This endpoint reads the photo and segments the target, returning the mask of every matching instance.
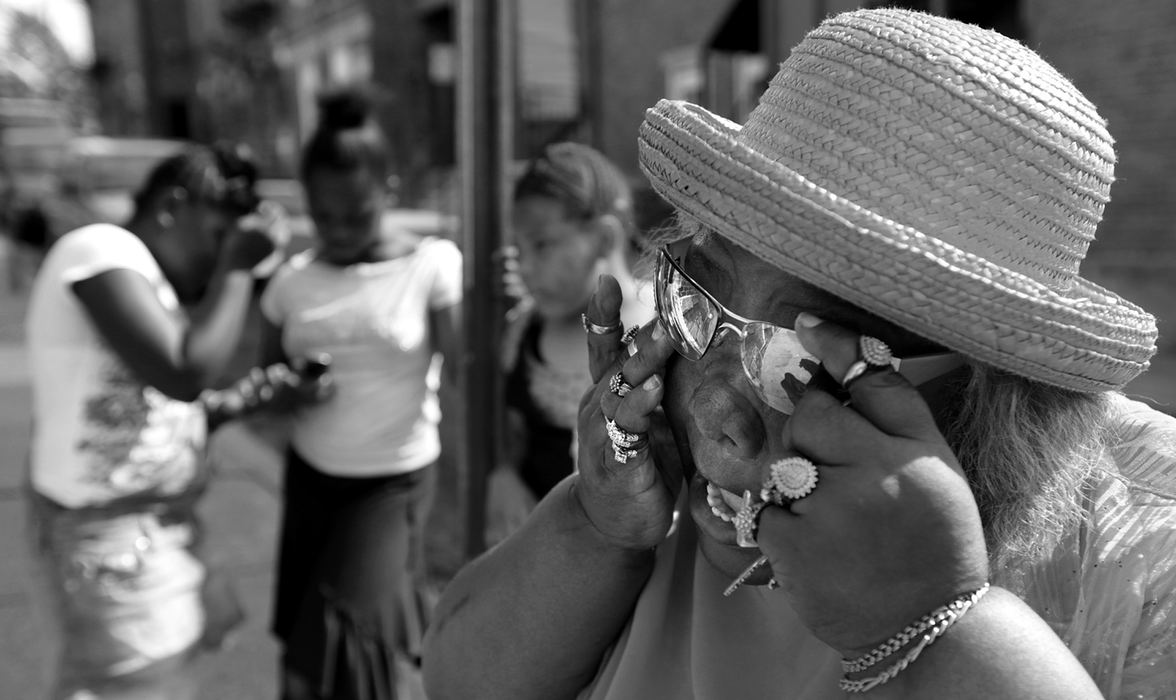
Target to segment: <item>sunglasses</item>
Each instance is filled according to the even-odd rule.
[[[655,299],[658,316],[678,354],[691,361],[700,360],[720,337],[730,334],[739,339],[743,372],[758,398],[777,411],[790,415],[795,407],[784,386],[801,393],[820,368],[819,360],[804,350],[795,331],[772,323],[745,318],[727,309],[682,269],[691,240],[684,239],[660,249],[655,272]],[[919,385],[963,365],[963,359],[956,353],[947,352],[893,359],[893,367],[913,384]]]

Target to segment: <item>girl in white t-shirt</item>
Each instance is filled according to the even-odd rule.
[[[385,217],[389,155],[383,136],[369,118],[367,101],[359,91],[341,91],[321,99],[321,121],[304,150],[301,172],[318,244],[280,269],[262,296],[262,310],[270,326],[267,362],[290,357],[330,354],[335,395],[328,400],[296,411],[287,459],[273,629],[283,648],[283,698],[400,698],[413,679],[424,622],[418,596],[423,570],[423,530],[439,457],[438,356],[455,356],[463,262],[456,246],[448,240],[419,237],[393,228]]]
[[[98,223],[67,233],[52,246],[35,280],[28,307],[27,338],[33,400],[29,495],[38,564],[56,628],[54,697],[142,697],[182,699],[196,694],[187,662],[202,640],[213,644],[228,620],[206,605],[208,571],[195,550],[198,531],[192,507],[207,478],[203,457],[207,418],[197,398],[225,370],[242,336],[254,287],[252,268],[274,251],[268,235],[236,226],[237,217],[254,208],[254,168],[239,152],[191,147],[157,165],[136,198],[135,214],[125,227]],[[210,311],[190,321],[183,306],[204,298]]]

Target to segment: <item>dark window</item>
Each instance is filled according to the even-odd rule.
[[[928,0],[876,0],[874,1],[865,3],[865,7],[870,9],[883,8],[897,8],[928,12],[932,9]]]
[[[181,139],[188,139],[192,138],[191,129],[189,107],[185,99],[171,99],[166,102],[166,130],[165,135],[170,138]]]
[[[932,0],[874,0],[863,5],[868,8],[879,8],[890,7],[929,12],[941,12],[948,17],[997,31],[1005,35],[1023,42],[1027,42],[1027,34],[1020,12],[1021,8],[1019,0],[940,0],[936,2]]]
[[[997,31],[1005,35],[1023,42],[1027,40],[1025,27],[1021,17],[1019,0],[947,0],[947,16]]]

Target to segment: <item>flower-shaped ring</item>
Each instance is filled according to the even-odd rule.
[[[819,479],[817,467],[808,459],[793,456],[782,459],[771,465],[769,477],[765,480],[760,496],[763,501],[781,506],[809,495],[815,488]]]
[[[888,345],[882,341],[871,336],[863,335],[859,337],[859,359],[850,365],[841,381],[841,386],[848,390],[852,383],[870,371],[888,368],[892,367],[893,355]]]

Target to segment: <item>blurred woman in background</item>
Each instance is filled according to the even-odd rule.
[[[582,315],[602,273],[616,277],[628,301],[622,310],[622,322],[633,327],[653,317],[652,299],[639,296],[637,283],[628,262],[634,248],[633,195],[624,174],[602,154],[587,145],[566,142],[549,145],[542,155],[532,161],[515,185],[513,196],[513,221],[519,274],[527,294],[511,313],[504,341],[503,363],[506,373],[507,422],[510,429],[504,462],[489,476],[488,540],[497,542],[518,527],[537,501],[574,469],[574,433],[581,396],[592,385],[583,338]]]
[[[435,481],[435,464],[440,456],[437,355],[456,357],[462,282],[461,252],[449,240],[419,236],[395,227],[386,215],[391,154],[370,113],[370,100],[361,90],[349,89],[327,94],[320,100],[321,120],[304,151],[300,170],[318,243],[278,271],[261,300],[268,325],[267,362],[289,356],[330,354],[335,397],[296,412],[287,458],[273,629],[283,648],[282,698],[378,699],[419,696],[419,644],[425,626],[423,532]]]
[[[213,647],[240,617],[239,610],[210,611],[202,594],[210,574],[195,550],[199,534],[192,508],[208,477],[203,456],[207,420],[198,398],[225,370],[243,334],[254,284],[252,268],[275,248],[263,230],[239,228],[237,218],[255,208],[255,168],[244,151],[193,146],[157,165],[136,197],[134,216],[125,227],[99,223],[68,232],[52,246],[35,281],[28,308],[27,338],[33,396],[33,422],[29,497],[36,551],[57,629],[55,698],[190,698],[196,694],[185,663],[202,642]],[[207,307],[191,321],[184,306],[203,301]]]

